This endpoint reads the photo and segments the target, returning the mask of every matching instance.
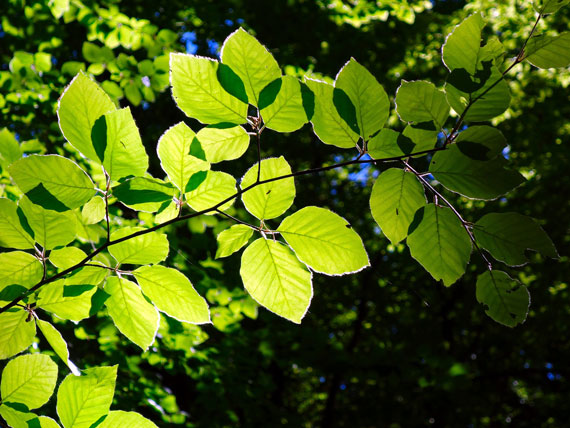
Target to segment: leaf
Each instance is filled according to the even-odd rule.
[[[87,174],[74,162],[59,155],[33,155],[21,159],[13,163],[9,168],[10,174],[18,186],[34,204],[42,206],[43,208],[60,212],[80,207],[92,198],[95,192],[94,184]]]
[[[281,76],[281,71],[278,64],[270,52],[251,35],[246,32],[243,28],[239,28],[227,37],[221,49],[221,56],[222,62],[230,67],[243,81],[249,102],[257,107],[259,102],[259,95],[263,88],[268,84]]]
[[[390,103],[386,92],[373,75],[352,57],[343,67],[337,75],[335,83],[335,88],[344,91],[352,102],[356,110],[356,118],[361,137],[366,141],[383,127],[389,115]]]
[[[481,31],[485,25],[482,15],[479,13],[475,13],[463,20],[448,36],[442,50],[442,54],[444,65],[451,71],[458,69],[463,69],[473,76],[475,74],[479,60],[481,45]]]
[[[108,414],[113,398],[117,373],[117,366],[110,367],[95,367],[85,370],[81,376],[68,375],[62,382],[58,390],[57,397],[57,413],[62,423],[65,428],[89,428],[96,422],[103,417]]]
[[[194,118],[205,124],[227,122],[237,124],[242,124],[246,122],[247,112],[247,104],[227,92],[221,84],[218,78],[219,63],[212,59],[177,53],[170,53],[170,59],[171,81],[173,97],[178,107],[189,117]]]
[[[107,280],[103,290],[111,296],[105,302],[108,312],[119,331],[144,351],[153,343],[159,326],[159,316],[158,312],[154,306],[146,301],[139,287],[135,283],[119,277],[110,277]]]
[[[117,244],[113,244],[109,246],[109,252],[119,264],[146,264],[159,263],[167,258],[169,251],[169,243],[166,234],[155,232],[151,232],[134,237]],[[116,231],[111,234],[111,242],[113,242],[135,233],[144,231],[145,229],[141,227],[124,227]]]
[[[461,222],[448,207],[439,207],[433,204],[429,204],[417,211],[407,242],[411,254],[437,281],[442,280],[445,286],[452,286],[464,273],[471,254],[471,242]]]
[[[260,95],[259,102],[260,114],[267,128],[280,132],[292,132],[298,130],[309,120],[305,108],[301,84],[298,79],[292,76],[282,76],[264,88]]]
[[[215,163],[223,161],[236,159],[242,156],[249,146],[250,138],[245,129],[240,126],[227,125],[223,124],[211,125],[203,128],[197,133],[196,137],[204,151],[208,162]]]
[[[377,159],[396,157],[412,153],[415,144],[409,138],[404,136],[399,132],[384,127],[380,132],[370,139],[367,145],[368,153],[372,158]]]
[[[33,413],[20,411],[15,409],[25,408],[25,406],[17,403],[7,403],[0,406],[0,414],[6,421],[10,427],[15,428],[60,428],[58,424],[51,418],[44,416],[39,417]]]
[[[158,428],[155,424],[138,413],[134,412],[116,411],[111,411],[104,420],[99,426],[98,428],[118,428],[116,427],[125,428]]]
[[[82,72],[80,71],[74,78],[64,91],[58,103],[57,113],[58,117],[59,125],[64,136],[70,143],[86,157],[92,160],[99,160],[91,139],[91,132],[96,120],[101,116],[112,111],[116,110],[115,105],[106,93],[94,82]]]
[[[382,231],[394,245],[402,241],[408,234],[408,229],[414,218],[414,215],[418,209],[426,205],[426,201],[423,186],[413,173],[396,168],[391,168],[381,173],[373,186],[370,199],[370,206],[373,217],[380,227]]]
[[[507,273],[500,271],[488,271],[478,276],[476,287],[476,297],[478,302],[486,306],[485,313],[498,323],[514,328],[517,324],[525,322],[530,304],[530,296],[527,288],[517,281],[509,277]]]
[[[460,133],[456,139],[456,145],[461,153],[470,158],[476,160],[483,161],[492,159],[501,154],[507,143],[505,138],[499,130],[490,126],[482,125],[484,126],[472,126]]]
[[[70,2],[70,0],[51,0],[48,4],[49,7],[51,11],[55,18],[59,19],[66,12],[69,10]]]
[[[311,206],[304,208],[285,218],[277,229],[292,248],[299,259],[315,271],[329,275],[341,275],[360,271],[369,265],[369,259],[361,239],[344,218],[324,208]]]
[[[88,225],[95,224],[99,222],[105,218],[105,204],[104,199],[100,196],[95,196],[83,206],[81,213],[83,221]]]
[[[157,148],[157,152],[161,162],[161,166],[168,176],[171,182],[182,192],[184,192],[191,176],[195,173],[201,171],[209,170],[210,166],[208,162],[191,155],[191,145],[196,135],[183,121],[165,131],[159,140]]]
[[[60,269],[64,270],[79,263],[87,257],[87,254],[82,250],[76,247],[64,247],[56,250],[52,250],[49,255],[49,261],[55,266]]]
[[[0,131],[0,165],[2,168],[6,168],[12,163],[21,158],[22,154],[20,147],[18,142],[12,133],[6,128],[2,128]]]
[[[26,310],[12,308],[0,314],[0,324],[2,327],[0,330],[0,360],[8,358],[21,352],[30,346],[35,338],[36,332],[35,323],[26,321],[28,314]]]
[[[536,11],[541,14],[548,14],[553,13],[559,10],[560,8],[565,6],[570,3],[570,0],[533,0],[533,6]]]
[[[292,204],[294,200],[296,192],[295,185],[293,177],[282,179],[259,185],[247,191],[242,194],[242,200],[246,209],[257,218],[261,220],[271,219],[282,215]],[[258,168],[261,168],[260,175],[260,181],[262,181],[291,174],[291,168],[283,156],[276,158],[271,158],[265,159],[251,167],[245,174],[240,183],[240,188],[243,190],[257,182]]]
[[[63,338],[60,332],[51,324],[49,322],[38,319],[36,319],[36,323],[46,340],[61,360],[62,360],[74,373],[77,369],[69,359],[69,354],[67,344]]]
[[[140,135],[129,108],[128,107],[108,113],[98,119],[94,125],[90,135],[91,135],[94,147],[98,157],[112,180],[118,180],[125,177],[132,176],[143,176],[148,168],[148,157],[142,143]]]
[[[67,212],[61,213],[45,209],[30,202],[26,196],[20,200],[19,205],[30,227],[34,234],[34,240],[46,250],[50,250],[59,246],[65,246],[75,239],[76,233],[76,221],[72,212]]]
[[[128,207],[135,210],[147,212],[157,212],[165,203],[167,204],[172,201],[176,190],[172,184],[150,177],[136,177],[126,180],[117,186],[113,187],[112,194],[122,203]]]
[[[208,171],[205,175],[204,180],[196,187],[186,193],[185,195],[188,205],[197,212],[209,209],[215,206],[221,202],[235,195],[236,195],[236,181],[232,176],[226,173],[218,171]],[[223,211],[229,208],[233,203],[235,199],[231,199],[217,208]],[[214,214],[214,212],[210,212],[207,214]],[[192,181],[188,184],[193,184]]]
[[[450,190],[470,198],[489,200],[494,199],[510,191],[525,181],[524,177],[516,171],[505,169],[507,161],[501,156],[485,161],[475,160],[463,154],[458,146],[452,144],[447,150],[436,153],[432,159],[429,170],[438,181]]]
[[[54,391],[57,379],[58,368],[49,356],[40,354],[30,354],[17,357],[8,362],[2,373],[2,378],[0,388],[3,403],[19,403],[25,405],[29,409],[36,409],[47,403]]]
[[[437,89],[432,83],[424,81],[416,81],[408,82],[404,80],[398,89],[396,95],[396,109],[398,114],[403,121],[410,122],[421,122],[434,121],[440,130],[449,116],[450,109],[444,92]]]
[[[0,253],[0,292],[3,292],[8,286],[17,285],[24,287],[28,289],[40,282],[43,276],[43,265],[37,258],[30,254],[20,251],[14,251],[10,252]],[[13,300],[11,299],[0,299],[1,300]]]
[[[520,266],[529,262],[524,252],[529,249],[539,252],[545,256],[558,258],[558,254],[554,245],[551,240],[541,227],[531,218],[517,213],[516,213],[491,213],[484,216],[475,223],[473,231],[475,237],[480,246],[487,250],[496,259],[505,263],[510,266]]]
[[[570,64],[570,32],[563,32],[557,36],[539,35],[531,38],[525,48],[525,59],[533,65],[539,68],[567,68]]]
[[[208,306],[205,300],[196,291],[186,276],[177,270],[158,265],[152,266],[144,266],[137,269],[133,273],[144,294],[154,303],[159,310],[180,321],[189,323],[198,324],[210,323],[210,318]]]
[[[343,148],[354,148],[359,139],[358,133],[352,130],[348,124],[341,118],[333,101],[333,97],[334,87],[324,82],[305,78],[305,83],[314,94],[315,100],[315,109],[311,121],[314,132],[323,143]],[[347,99],[339,102],[351,102]]]
[[[275,241],[259,238],[247,247],[242,255],[240,272],[245,288],[254,300],[261,305],[280,316],[298,324],[307,312],[313,294],[312,287],[312,275],[305,265],[301,263],[287,246]]]
[[[434,122],[430,121],[431,122],[423,122],[415,124],[408,124],[404,129],[401,136],[398,140],[398,145],[407,153],[416,153],[421,152],[435,148],[439,131],[435,127]]]
[[[445,87],[448,102],[455,111],[460,115],[468,108],[464,118],[467,121],[480,121],[489,120],[503,113],[510,106],[510,90],[500,71],[494,66],[487,62],[486,69],[478,71],[473,78],[459,70],[454,70],[448,77]]]
[[[246,245],[253,233],[253,229],[248,226],[239,224],[231,227],[219,233],[217,239],[218,247],[215,258],[219,258],[226,257],[234,253]]]
[[[92,305],[92,299],[97,290],[96,285],[74,280],[72,278],[55,281],[42,287],[38,295],[37,306],[44,310],[54,314],[60,318],[77,322],[89,317]]]

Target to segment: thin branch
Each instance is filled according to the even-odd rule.
[[[236,222],[237,223],[250,227],[251,229],[259,231],[261,228],[241,220],[231,215],[224,212],[219,209],[214,210],[219,214],[224,216]]]
[[[110,181],[111,181],[110,177],[105,169],[103,168],[104,173],[106,178],[106,188],[104,196],[105,208],[106,233],[106,238],[108,243],[110,240],[110,228],[109,207],[108,202],[110,185]]]
[[[222,206],[228,202],[233,200],[250,190],[260,185],[293,177],[297,177],[314,174],[350,165],[359,164],[375,164],[379,163],[400,161],[406,158],[423,155],[439,151],[445,150],[447,147],[440,147],[399,156],[377,159],[357,159],[326,166],[299,171],[288,174],[259,181],[237,191],[232,195],[228,197],[209,208],[199,211],[174,218],[152,227],[138,231],[126,236],[117,239],[113,241],[107,241],[87,256],[81,261],[49,278],[44,279],[4,306],[0,308],[0,314],[13,307],[20,301],[40,288],[44,285],[55,281],[76,270],[84,266],[96,256],[109,247],[131,239],[140,236],[159,230],[167,226],[202,215],[217,211]]]

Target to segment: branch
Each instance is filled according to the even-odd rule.
[[[430,149],[404,155],[378,159],[356,159],[322,167],[303,170],[284,175],[263,180],[254,183],[243,189],[238,189],[236,193],[228,197],[209,208],[196,212],[173,218],[165,222],[146,229],[135,232],[131,234],[112,241],[108,240],[78,263],[60,272],[49,278],[44,279],[29,289],[20,296],[10,302],[0,309],[0,314],[15,306],[19,302],[26,297],[36,291],[44,285],[53,282],[78,269],[83,267],[97,255],[109,247],[131,239],[140,236],[159,230],[167,226],[199,216],[213,212],[222,212],[219,208],[228,202],[233,200],[250,190],[260,185],[293,177],[315,174],[341,167],[358,164],[374,164],[388,162],[401,161],[406,158],[432,153],[446,149],[446,147],[440,147],[438,148]]]

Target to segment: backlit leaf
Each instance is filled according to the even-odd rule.
[[[43,265],[37,258],[30,254],[20,251],[14,251],[10,252],[0,253],[0,293],[4,291],[8,286],[14,285],[18,285],[28,289],[41,281],[43,274]],[[12,300],[2,298],[0,300]]]
[[[104,199],[100,196],[95,196],[89,201],[84,205],[81,211],[82,217],[86,225],[95,224],[99,222],[105,218],[105,204]]]
[[[125,428],[158,428],[155,424],[138,413],[134,412],[116,411],[111,411],[107,416],[103,422],[99,426],[99,428],[118,428],[116,427]]]
[[[298,79],[292,76],[284,76],[279,78],[270,84],[261,92],[259,101],[260,113],[267,128],[280,132],[292,132],[298,130],[309,120],[304,105],[301,84]]]
[[[55,266],[63,270],[68,268],[80,262],[86,258],[87,254],[82,250],[76,247],[64,247],[56,250],[52,250],[49,255],[49,261]]]
[[[12,308],[0,314],[0,324],[3,328],[0,328],[0,360],[8,358],[21,352],[31,345],[36,334],[35,322],[25,322],[28,316],[28,312],[22,309],[16,308]]]
[[[246,244],[253,234],[253,230],[249,227],[245,225],[237,224],[219,233],[217,237],[218,247],[216,254],[216,258],[226,257],[234,253],[240,249]]]
[[[0,131],[0,166],[4,168],[8,167],[12,163],[19,159],[23,155],[18,142],[12,133],[6,128],[2,128]]]
[[[449,107],[444,92],[437,89],[432,83],[424,81],[414,81],[408,82],[404,80],[398,89],[396,95],[396,109],[401,119],[407,122],[421,122],[434,121],[438,128],[442,128],[449,114]]]
[[[236,194],[236,180],[230,175],[226,173],[218,171],[208,171],[205,175],[204,179],[197,187],[185,194],[186,199],[189,206],[196,211],[200,211],[208,209],[218,204],[228,198]],[[233,199],[218,207],[223,211],[227,209],[232,205],[234,200]],[[213,211],[208,214],[214,214]],[[190,184],[193,184],[191,179]]]
[[[109,247],[109,252],[115,259],[118,263],[127,264],[144,264],[159,263],[167,258],[169,250],[169,243],[166,234],[155,232],[150,232],[124,241]],[[138,227],[124,227],[112,233],[111,238],[112,242],[137,232],[145,230],[144,228]]]
[[[542,14],[548,14],[553,13],[559,10],[560,8],[569,4],[570,0],[533,0],[533,6],[536,11]]]
[[[236,159],[242,156],[249,147],[250,137],[243,127],[237,126],[220,124],[208,126],[203,128],[198,132],[196,137],[200,143],[205,153],[208,162],[215,163],[223,161]]]
[[[98,288],[95,285],[67,279],[65,280],[58,280],[51,283],[47,284],[40,289],[37,302],[38,307],[46,311],[54,314],[60,318],[77,322],[90,316],[90,312],[92,305],[92,298]]]
[[[126,180],[117,186],[113,187],[112,191],[113,195],[122,203],[128,207],[136,210],[148,212],[157,212],[165,203],[167,204],[172,201],[175,193],[175,189],[173,185],[158,179],[147,177],[135,177],[131,179]]]
[[[37,319],[36,321],[37,325],[47,341],[53,350],[64,363],[73,370],[76,370],[76,367],[70,362],[69,358],[69,354],[67,344],[63,338],[60,332],[51,324],[49,322]]]
[[[525,59],[538,68],[564,68],[570,66],[570,32],[563,32],[557,36],[539,35],[530,39],[525,49]]]
[[[485,25],[484,21],[480,13],[476,13],[471,15],[460,23],[447,38],[442,50],[443,62],[450,71],[457,69],[463,69],[472,75],[475,74],[479,58],[481,46],[481,31]]]

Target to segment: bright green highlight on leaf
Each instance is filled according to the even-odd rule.
[[[196,135],[183,121],[168,129],[161,137],[158,142],[157,151],[163,169],[172,183],[182,192],[184,192],[191,176],[195,173],[201,171],[208,170],[210,167],[209,163],[190,154],[192,143]]]
[[[97,421],[108,413],[113,399],[117,374],[117,366],[110,367],[96,367],[85,370],[81,376],[69,375],[63,380],[58,390],[57,397],[57,412],[64,428],[89,428]]]
[[[166,203],[167,206],[173,199],[176,190],[172,184],[152,177],[136,177],[127,180],[116,186],[112,190],[113,195],[123,204],[135,210],[147,212],[156,212]]]
[[[81,212],[83,220],[88,225],[97,223],[105,218],[105,204],[104,199],[100,196],[95,196],[83,206]]]
[[[2,327],[0,330],[0,360],[8,358],[13,356],[29,347],[32,343],[36,334],[35,322],[26,322],[28,312],[22,309],[18,309],[14,308],[0,314],[0,324]]]
[[[396,95],[396,109],[401,119],[407,122],[421,122],[434,121],[439,129],[442,128],[449,115],[449,106],[444,92],[437,89],[432,83],[424,81],[402,81],[401,85],[398,89]]]
[[[139,287],[135,283],[119,277],[111,277],[107,279],[104,289],[110,296],[105,302],[108,312],[119,331],[144,351],[153,343],[159,324],[159,314],[155,307],[146,301]]]
[[[481,45],[481,31],[485,25],[484,21],[480,13],[476,13],[471,15],[459,24],[447,38],[442,50],[442,54],[444,63],[450,71],[457,69],[463,69],[473,76],[475,74],[479,60]]]
[[[59,280],[46,285],[41,288],[38,297],[38,307],[56,315],[61,318],[71,320],[76,322],[89,317],[92,303],[92,297],[98,289],[95,285],[87,283],[79,283],[79,281],[75,281],[71,278],[63,280]],[[91,268],[96,269],[103,271],[103,269]]]
[[[151,421],[145,418],[141,415],[135,412],[115,411],[111,411],[107,416],[103,422],[97,427],[102,428],[157,428],[157,426]]]
[[[539,35],[530,39],[525,49],[525,59],[538,68],[564,68],[570,66],[570,32],[563,32],[557,36]]]
[[[395,245],[407,237],[409,227],[417,210],[426,204],[426,200],[423,187],[414,174],[397,168],[391,168],[381,173],[373,186],[370,199],[370,206],[372,215],[384,234]]]
[[[76,247],[64,247],[56,250],[52,250],[49,255],[49,261],[55,266],[61,269],[66,269],[80,262],[86,258],[87,254],[82,250]]]
[[[247,247],[242,255],[240,272],[245,288],[254,300],[276,314],[296,323],[300,323],[308,308],[313,294],[312,289],[312,275],[305,265],[301,263],[288,247],[276,241],[259,238]]]
[[[279,216],[285,212],[292,204],[294,200],[296,192],[295,185],[293,176],[285,179],[278,180],[263,184],[253,188],[242,194],[242,200],[246,208],[252,215],[261,220],[271,219]],[[242,190],[252,185],[257,181],[258,169],[260,166],[260,181],[266,180],[286,175],[291,174],[291,168],[283,156],[282,157],[263,159],[261,165],[256,164],[247,171],[242,180],[240,186]]]
[[[12,163],[19,159],[22,155],[22,152],[18,142],[12,133],[6,128],[2,128],[0,131],[0,166],[4,168],[8,167]]]
[[[217,163],[223,161],[236,159],[242,156],[249,146],[250,138],[245,129],[239,126],[221,124],[219,125],[213,125],[202,128],[197,134],[196,137],[200,143],[202,148],[205,152],[207,161],[213,163]]]
[[[30,254],[20,251],[14,251],[10,252],[0,253],[0,266],[2,269],[0,272],[0,292],[4,291],[6,287],[13,285],[19,285],[28,289],[40,281],[43,275],[43,268],[42,264],[37,258]]]
[[[152,266],[144,266],[139,268],[133,272],[135,277],[143,292],[156,306],[159,310],[180,321],[196,324],[202,324],[210,322],[209,310],[206,301],[196,291],[186,276],[177,270],[158,265]]]
[[[352,57],[344,66],[337,75],[335,83],[335,88],[343,90],[352,102],[356,110],[356,118],[361,137],[366,141],[383,127],[389,115],[390,103],[386,92],[373,75]]]
[[[439,207],[433,204],[429,204],[417,212],[416,217],[410,227],[412,230],[407,239],[407,243],[411,254],[437,281],[442,280],[445,286],[452,286],[464,273],[471,254],[471,242],[461,222],[448,207]]]
[[[218,247],[215,258],[221,258],[226,257],[234,253],[240,249],[246,244],[253,234],[253,230],[249,227],[245,225],[237,224],[223,231],[217,236]]]
[[[37,325],[44,336],[46,340],[52,348],[58,357],[69,367],[75,369],[75,368],[69,360],[69,354],[67,344],[63,338],[60,332],[51,324],[49,322],[37,319],[36,321]]]
[[[478,302],[486,306],[485,312],[494,320],[499,323],[509,327],[513,327],[525,321],[530,303],[530,296],[527,288],[517,281],[509,277],[506,272],[492,270],[494,271],[488,271],[478,276],[476,287],[476,297]]]
[[[60,428],[60,426],[51,418],[44,416],[38,417],[35,413],[19,411],[14,408],[20,408],[21,406],[24,411],[24,406],[17,403],[9,403],[0,405],[0,414],[11,428]]]
[[[263,88],[282,75],[278,64],[270,52],[251,35],[246,32],[243,28],[240,28],[227,37],[222,47],[221,54],[222,62],[227,65],[240,77],[244,84],[249,103],[258,106],[259,100],[259,95]]]
[[[169,243],[166,234],[155,232],[150,232],[124,241],[109,247],[109,252],[119,264],[144,264],[159,263],[167,258],[169,250]],[[111,234],[111,241],[115,241],[137,232],[143,231],[145,228],[137,227],[126,227],[117,230]]]
[[[333,100],[334,96],[334,87],[325,82],[309,79],[305,79],[306,84],[314,94],[315,100],[315,107],[314,114],[311,120],[314,132],[323,143],[343,148],[354,148],[360,136],[341,117]],[[346,103],[346,99],[339,101]]]
[[[49,399],[53,393],[56,384],[58,369],[56,365],[49,356],[40,354],[29,354],[20,356],[8,362],[2,373],[0,389],[3,403],[17,403],[24,404],[30,410],[38,408],[45,404]]]
[[[261,93],[259,103],[260,113],[266,127],[279,132],[292,132],[301,128],[309,119],[305,109],[301,85],[298,79],[292,76],[284,76],[279,78],[266,87]]]
[[[531,218],[514,212],[513,212],[508,213],[491,213],[484,216],[474,224],[473,231],[478,244],[485,249],[496,259],[505,263],[510,266],[519,266],[529,262],[524,252],[529,249],[539,252],[545,256],[557,258],[558,254],[551,240],[541,227]]]
[[[361,239],[346,220],[338,215],[324,208],[311,206],[304,208],[285,218],[277,229],[293,249],[300,260],[309,266],[312,270],[329,275],[341,275],[360,271],[369,265],[369,259]]]
[[[207,124],[226,122],[237,124],[242,124],[246,122],[247,110],[247,104],[227,92],[220,82],[219,77],[220,64],[212,59],[177,53],[170,53],[171,84],[174,100],[180,109],[188,116]]]
[[[92,128],[98,118],[104,114],[116,110],[116,107],[107,94],[94,82],[82,72],[79,72],[66,89],[59,101],[57,113],[61,130],[65,138],[77,149],[85,156],[93,160],[99,159],[91,140],[91,134]]]
[[[185,194],[186,199],[189,206],[196,211],[200,211],[208,209],[232,196],[236,194],[236,181],[234,177],[226,173],[218,171],[208,171],[205,175],[205,177],[196,188]],[[234,200],[233,199],[218,207],[223,211],[227,209],[232,205]],[[191,179],[190,184],[193,184]]]

